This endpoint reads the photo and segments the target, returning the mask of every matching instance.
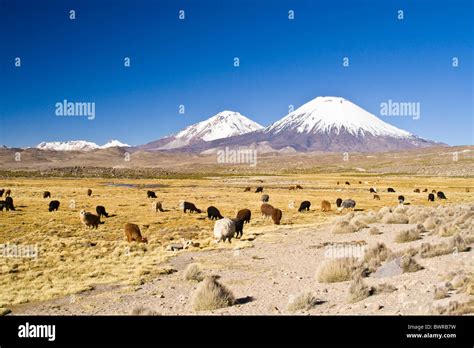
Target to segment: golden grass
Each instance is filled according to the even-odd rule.
[[[418,271],[424,268],[416,262],[414,258],[413,258],[409,255],[403,255],[400,262],[400,267],[403,269],[404,273],[409,273]]]
[[[326,283],[340,282],[349,280],[355,277],[357,273],[358,264],[355,258],[339,258],[326,261],[320,268],[317,273],[317,278],[319,282]]]
[[[395,237],[395,242],[400,243],[404,243],[413,241],[421,239],[419,232],[415,229],[410,229],[408,230],[399,232]]]
[[[349,292],[348,301],[351,303],[357,302],[362,300],[370,296],[374,293],[374,289],[366,285],[362,278],[359,276],[352,282],[349,288]]]
[[[1,179],[0,188],[10,188],[18,211],[0,212],[0,244],[37,246],[39,251],[38,259],[0,257],[0,307],[6,307],[21,303],[47,300],[91,289],[98,284],[120,283],[127,285],[140,284],[168,272],[162,264],[176,252],[165,251],[168,244],[178,242],[183,238],[198,242],[200,246],[191,250],[205,250],[217,248],[251,247],[250,241],[235,241],[230,245],[213,245],[212,240],[212,222],[205,218],[206,214],[184,214],[178,207],[181,199],[195,203],[197,207],[205,211],[208,206],[216,205],[224,216],[234,217],[238,209],[249,208],[253,214],[250,224],[245,225],[243,236],[275,230],[272,222],[262,220],[259,213],[260,195],[252,192],[242,192],[245,186],[263,186],[270,197],[272,204],[283,211],[282,225],[318,225],[339,216],[338,211],[322,212],[318,209],[311,209],[308,213],[300,214],[297,209],[301,201],[310,200],[313,207],[318,207],[323,199],[333,203],[339,197],[356,199],[358,209],[377,210],[384,206],[394,206],[394,195],[381,194],[381,201],[374,201],[368,189],[376,180],[379,187],[394,187],[415,205],[431,206],[423,194],[411,193],[416,186],[440,189],[447,194],[451,203],[472,202],[472,195],[465,192],[466,179],[458,178],[413,177],[366,174],[349,173],[335,174],[307,174],[303,175],[211,177],[206,178],[140,179],[115,179],[21,178]],[[83,227],[79,218],[79,212],[82,208],[94,213],[97,205],[104,205],[111,217],[100,219],[106,223],[92,230]],[[123,226],[128,222],[139,224],[143,236],[149,239],[149,244],[126,243]],[[155,191],[166,212],[154,212],[150,207],[154,200],[145,198],[147,189]],[[57,212],[48,212],[49,200],[59,200],[62,204]],[[304,186],[303,190],[289,191],[287,187],[298,183]],[[352,185],[347,187],[336,186],[336,181],[351,181]],[[42,195],[45,190],[52,192],[52,199],[43,199]],[[117,184],[132,184],[136,187],[110,186],[110,182]],[[90,188],[94,192],[89,198],[85,192]],[[146,185],[163,185],[155,188]],[[365,184],[357,184],[360,179]],[[447,204],[440,201],[435,204]]]
[[[357,228],[348,221],[339,221],[332,225],[331,232],[335,234],[339,234],[352,233],[357,231]]]
[[[436,287],[434,293],[434,299],[437,300],[445,298],[449,296],[448,293],[448,289],[444,288],[446,287],[440,286],[442,287]]]
[[[369,233],[372,235],[377,235],[383,233],[376,227],[374,226],[369,229]]]
[[[184,275],[185,280],[192,281],[201,282],[204,278],[204,276],[201,267],[197,264],[193,263],[188,265],[185,270],[185,277]]]
[[[470,299],[470,300],[466,302],[450,301],[448,305],[443,307],[444,306],[438,306],[435,311],[437,314],[446,315],[462,315],[474,313],[474,299]]]
[[[438,244],[423,243],[420,247],[420,256],[423,258],[430,258],[444,255],[452,253],[464,252],[470,250],[465,240],[461,235],[457,234],[450,239],[448,243],[443,242]]]
[[[376,271],[378,267],[380,267],[383,261],[387,260],[388,258],[392,256],[392,252],[386,247],[384,243],[378,243],[364,252],[364,257],[362,263],[363,267],[371,273]]]
[[[291,298],[289,302],[287,307],[287,311],[292,313],[298,311],[305,310],[309,310],[314,307],[321,302],[313,293],[309,291],[305,291],[298,294],[293,298]]]
[[[131,313],[131,315],[140,316],[156,316],[160,315],[159,313],[152,309],[141,306],[134,308]]]
[[[394,213],[396,212],[392,213],[389,213],[383,216],[381,222],[387,224],[406,224],[409,222],[409,218],[405,215],[400,213]]]
[[[193,311],[200,311],[213,310],[230,306],[235,303],[235,299],[231,291],[217,281],[215,277],[211,276],[208,276],[200,283],[194,295],[193,300]]]

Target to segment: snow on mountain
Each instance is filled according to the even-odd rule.
[[[43,142],[38,145],[37,144],[37,148],[43,150],[66,151],[89,151],[101,148],[95,143],[81,140],[72,140],[74,141],[58,142]]]
[[[263,146],[266,152],[270,147],[274,151],[316,151],[347,152],[375,152],[392,151],[431,146],[443,144],[420,138],[385,122],[344,98],[336,97],[317,97],[265,128],[234,137],[197,144],[183,148],[183,150],[197,152],[220,148],[227,146],[251,146],[259,149]]]
[[[130,147],[130,145],[123,143],[117,140],[111,140],[105,144],[99,147],[102,149],[104,149],[114,147]]]
[[[166,150],[175,149],[202,142],[207,142],[219,139],[227,138],[252,132],[263,128],[264,127],[237,112],[225,110],[204,121],[194,124],[175,134],[145,145],[141,148],[149,150]]]
[[[114,147],[131,147],[117,140],[111,140],[104,145],[100,146],[95,143],[82,140],[72,140],[74,141],[58,142],[43,142],[36,146],[36,148],[42,150],[65,151],[90,151],[98,149],[104,149]]]
[[[265,132],[277,134],[288,130],[292,130],[298,133],[316,134],[321,133],[330,134],[332,131],[336,134],[340,134],[342,130],[354,136],[364,136],[368,134],[375,136],[386,136],[398,138],[407,138],[413,136],[408,132],[397,128],[385,122],[351,102],[343,98],[337,97],[317,97],[297,109],[265,129]]]

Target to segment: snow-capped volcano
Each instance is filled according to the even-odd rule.
[[[272,149],[276,151],[286,150],[303,151],[363,152],[374,152],[399,150],[437,145],[441,144],[420,138],[385,122],[346,99],[338,97],[317,97],[282,118],[266,128],[232,138],[217,140],[195,146],[193,151],[205,151],[230,146],[252,146],[258,149]]]
[[[90,151],[100,149],[104,149],[114,147],[131,147],[117,140],[111,140],[104,145],[100,146],[95,143],[82,140],[72,140],[74,141],[58,142],[43,142],[37,145],[36,148],[42,150],[65,151]]]
[[[110,140],[105,144],[99,147],[102,149],[104,149],[114,147],[130,147],[130,145],[123,143],[118,140]]]
[[[145,150],[164,150],[177,149],[183,147],[188,146],[202,142],[207,142],[236,136],[249,133],[263,128],[264,127],[237,112],[225,110],[201,122],[194,124],[175,134],[139,147]]]
[[[332,133],[339,134],[346,132],[355,136],[363,136],[367,135],[378,136],[386,136],[400,138],[407,138],[413,136],[408,132],[397,128],[389,124],[384,122],[375,116],[349,101],[343,98],[337,97],[317,97],[266,128],[264,132],[276,134],[290,130],[298,133],[315,134],[323,133],[328,134]]]

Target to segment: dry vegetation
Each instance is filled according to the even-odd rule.
[[[290,300],[287,307],[287,311],[291,313],[298,311],[307,310],[311,309],[322,302],[322,301],[317,298],[311,291],[306,291],[298,294],[294,297],[290,298]]]
[[[338,258],[336,259],[331,259],[325,262],[317,272],[317,279],[319,282],[328,283],[341,282],[349,280],[353,278],[358,269],[358,264],[356,258]]]
[[[395,236],[395,242],[400,243],[402,243],[414,241],[420,239],[421,239],[419,232],[415,229],[408,229],[410,230],[403,231],[399,233]]]
[[[214,310],[226,307],[231,306],[235,303],[235,299],[231,291],[217,281],[216,277],[212,276],[208,276],[200,283],[194,295],[193,302],[193,311],[203,311]]]
[[[360,301],[372,295],[375,291],[374,289],[366,285],[362,278],[362,277],[359,276],[352,282],[349,288],[349,299],[348,299],[351,303]]]
[[[201,282],[204,278],[204,276],[201,268],[200,265],[194,263],[188,265],[185,270],[185,280],[192,281]]]
[[[37,245],[39,252],[38,259],[0,257],[0,308],[28,302],[41,301],[90,290],[100,284],[118,284],[138,285],[174,270],[164,267],[164,262],[177,253],[165,250],[169,244],[189,240],[197,243],[188,249],[192,251],[220,248],[251,248],[253,239],[275,228],[271,221],[264,221],[259,214],[260,194],[242,191],[245,186],[264,186],[264,192],[270,195],[270,203],[283,211],[282,226],[317,226],[337,218],[332,230],[336,239],[346,234],[364,233],[375,238],[383,235],[373,223],[403,224],[414,223],[423,226],[397,239],[416,242],[426,231],[441,238],[440,243],[416,247],[422,258],[429,258],[451,252],[455,246],[459,252],[467,251],[473,240],[472,232],[467,234],[467,226],[473,225],[473,212],[468,207],[439,210],[438,205],[472,202],[472,194],[464,191],[469,181],[463,178],[436,178],[341,173],[328,175],[285,175],[269,177],[223,176],[195,178],[151,179],[31,179],[14,178],[0,181],[0,188],[10,188],[18,211],[0,212],[0,244],[21,245]],[[382,263],[395,255],[383,244],[367,250],[363,260],[347,258],[326,261],[317,272],[317,280],[327,283],[354,280],[364,272],[373,273]],[[232,244],[214,245],[212,238],[213,223],[206,218],[205,209],[211,205],[217,206],[223,215],[233,217],[238,209],[248,208],[253,212],[251,223],[245,225],[242,240],[233,240]],[[199,265],[193,264],[179,278],[197,282],[204,293],[194,308],[214,308],[212,297],[214,292],[228,304],[233,296],[220,296],[226,293],[215,279],[202,281],[205,275]],[[104,205],[111,216],[97,229],[89,230],[80,223],[79,212],[82,208],[94,213],[96,205]],[[123,227],[126,222],[137,223],[149,244],[126,243]],[[414,187],[441,188],[447,194],[449,201],[426,202],[426,194],[412,193]],[[340,215],[336,210],[334,202],[338,197],[356,199],[358,208],[363,210]],[[191,201],[203,210],[202,214],[185,214],[178,208],[181,200]],[[155,191],[166,212],[153,212],[150,206],[154,200],[145,198],[147,189]],[[47,208],[50,200],[41,198],[44,190],[52,191],[52,198],[61,201],[59,211],[50,213]],[[420,269],[412,254],[402,260],[407,273]],[[296,210],[302,200],[312,201],[312,210],[303,214]],[[411,207],[396,207],[398,192],[403,192]],[[331,212],[320,212],[319,205],[324,198],[334,204]],[[373,200],[368,188],[375,185],[380,188],[381,201]],[[396,195],[383,192],[384,187],[397,187]],[[304,190],[290,191],[287,187],[300,183]],[[311,303],[312,297],[307,294],[300,298],[302,303]],[[339,181],[351,180],[352,186],[335,185]],[[85,194],[89,187],[94,192],[90,198]],[[137,307],[136,315],[148,312]],[[288,308],[299,307],[295,303]]]

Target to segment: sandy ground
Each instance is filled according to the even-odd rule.
[[[199,263],[206,274],[220,275],[220,282],[230,289],[238,300],[236,305],[218,310],[202,312],[198,314],[267,315],[289,314],[286,308],[291,298],[302,291],[311,291],[323,302],[310,310],[297,312],[301,314],[321,315],[344,314],[371,314],[384,315],[431,314],[436,306],[445,306],[450,301],[466,302],[472,297],[463,292],[451,291],[446,299],[434,300],[434,286],[445,283],[445,277],[449,272],[463,270],[474,270],[473,251],[451,254],[426,259],[414,258],[425,268],[419,271],[383,278],[363,278],[368,286],[376,286],[382,283],[393,285],[397,290],[393,292],[377,294],[355,303],[349,303],[347,299],[350,281],[327,284],[318,282],[315,277],[316,271],[327,258],[324,243],[330,240],[332,244],[357,242],[368,247],[377,242],[383,242],[394,252],[412,247],[416,248],[427,242],[437,243],[440,237],[434,234],[423,234],[422,239],[406,243],[393,243],[396,233],[414,226],[376,223],[382,234],[370,235],[367,227],[355,233],[334,235],[330,230],[330,225],[280,226],[271,227],[264,233],[251,233],[252,247],[240,249],[231,245],[221,245],[215,250],[192,252],[180,252],[170,259],[167,265],[177,272],[160,276],[145,284],[136,286],[106,285],[98,286],[93,290],[45,302],[20,305],[13,308],[13,315],[33,315],[37,314],[54,315],[117,315],[130,314],[134,311],[151,312],[160,315],[172,315],[195,314],[192,309],[192,296],[199,283],[184,280],[184,270],[189,263]],[[244,232],[244,239],[249,238],[249,232]]]

